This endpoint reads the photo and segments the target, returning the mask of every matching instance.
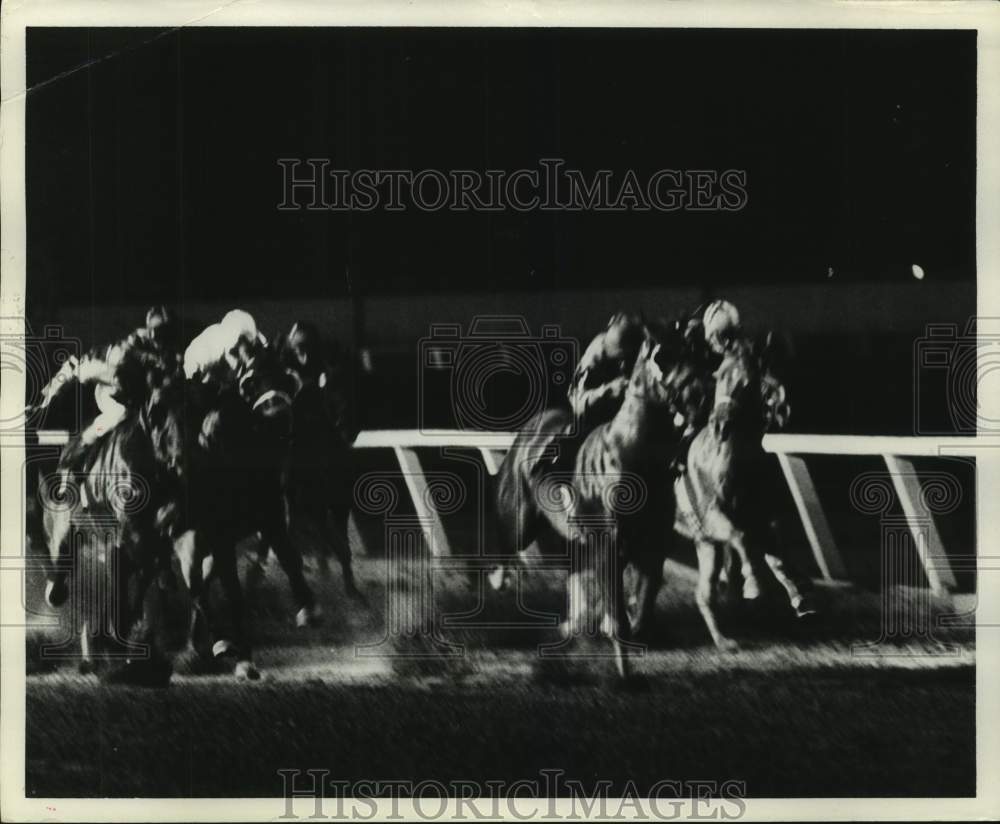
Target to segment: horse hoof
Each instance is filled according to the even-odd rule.
[[[503,567],[496,567],[487,576],[492,589],[497,592],[503,591],[508,585],[509,581],[509,577]]]
[[[87,675],[94,674],[96,670],[94,663],[89,659],[84,659],[79,662],[77,668],[79,675]]]
[[[817,605],[812,597],[807,596],[801,596],[793,606],[797,618],[804,619],[818,616],[819,610]]]
[[[317,625],[321,621],[322,612],[318,605],[306,606],[301,608],[296,615],[295,620],[296,627],[301,628],[306,628]]]
[[[757,600],[761,595],[759,584],[755,576],[747,576],[744,578],[742,594],[744,600]]]
[[[740,647],[739,643],[735,640],[730,638],[719,638],[716,643],[720,652],[727,653],[734,653],[739,651]]]
[[[212,649],[212,654],[215,659],[223,656],[230,652],[234,649],[234,645],[228,639],[220,639],[213,644]]]
[[[68,597],[69,591],[68,584],[63,580],[57,581],[47,580],[45,590],[45,599],[48,605],[54,608],[59,608],[65,603]]]
[[[260,673],[251,661],[244,660],[236,663],[234,670],[234,674],[237,680],[241,681],[248,680],[260,680]]]

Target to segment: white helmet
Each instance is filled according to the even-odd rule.
[[[187,377],[191,378],[198,373],[206,373],[225,356],[226,348],[226,336],[221,324],[211,324],[193,339],[185,351],[184,358],[184,369]]]
[[[740,318],[739,313],[735,306],[726,300],[716,300],[709,304],[703,315],[703,325],[706,340],[714,351],[721,353],[724,348],[726,340],[731,338],[740,329]]]
[[[224,316],[220,324],[227,339],[231,341],[230,348],[235,345],[241,338],[250,341],[255,341],[258,335],[256,323],[252,315],[243,310],[237,309],[229,312]]]

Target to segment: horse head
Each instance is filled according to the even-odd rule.
[[[663,417],[670,427],[682,429],[701,413],[705,391],[698,360],[686,347],[682,338],[668,335],[660,336],[645,327],[645,336],[639,351],[630,381],[627,398],[631,398],[633,405],[638,402],[648,407],[660,409],[665,413]]]
[[[716,424],[717,434],[724,436],[733,429],[757,436],[771,428],[780,428],[787,421],[789,410],[784,386],[771,370],[770,361],[771,348],[769,341],[763,345],[747,342],[738,342],[727,348],[721,364],[715,373],[715,390],[712,417]]]
[[[784,344],[770,332],[758,349],[762,375],[761,382],[761,393],[765,426],[768,431],[783,429],[787,423],[791,413],[791,409],[784,384],[775,373],[789,357]]]

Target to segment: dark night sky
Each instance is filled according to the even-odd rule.
[[[841,280],[896,279],[918,260],[938,278],[975,279],[975,32],[864,31],[207,29],[166,32],[131,29],[31,29],[28,39],[27,173],[29,297],[33,303],[334,296],[348,293],[533,289],[694,283],[806,282],[823,279],[832,265]],[[328,157],[343,168],[534,168],[541,157],[560,157],[581,170],[746,169],[749,204],[739,213],[371,213],[280,212],[280,157]]]

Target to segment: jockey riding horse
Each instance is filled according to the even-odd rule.
[[[147,593],[151,580],[169,565],[171,545],[164,522],[163,514],[175,506],[180,495],[184,463],[181,445],[169,423],[169,411],[162,389],[182,380],[176,362],[147,336],[138,336],[119,352],[113,366],[104,373],[115,388],[114,400],[123,408],[113,427],[88,440],[87,432],[73,436],[61,456],[56,474],[42,479],[39,490],[51,563],[45,597],[51,606],[61,606],[70,595],[70,583],[79,596],[73,607],[83,618],[80,635],[84,663],[90,666],[92,651],[118,658],[122,665],[108,674],[111,679],[164,684],[171,671],[154,643],[154,621]],[[152,642],[153,648],[134,645]]]
[[[162,368],[171,372],[180,366],[180,356],[177,346],[177,324],[172,312],[165,306],[153,306],[146,313],[145,324],[122,339],[107,346],[92,349],[81,358],[72,357],[65,362],[57,374],[41,391],[42,399],[36,409],[45,409],[61,394],[75,383],[94,386],[94,397],[100,413],[73,442],[73,453],[63,455],[66,467],[72,467],[82,452],[113,430],[126,414],[126,408],[120,396],[122,391],[119,380],[119,366],[135,348],[157,353],[163,360]]]
[[[603,613],[599,631],[611,640],[619,675],[629,677],[627,642],[645,632],[663,577],[663,564],[670,547],[675,502],[670,482],[679,433],[674,422],[678,386],[685,382],[690,365],[684,361],[674,339],[660,340],[649,330],[640,326],[642,337],[620,400],[611,418],[590,428],[568,458],[561,454],[555,467],[547,457],[572,423],[570,410],[555,408],[542,412],[520,431],[498,472],[497,499],[503,563],[495,587],[503,582],[504,565],[517,563],[518,554],[534,541],[542,554],[565,556],[568,548],[574,561],[568,578],[569,614],[562,630],[565,641],[572,641],[593,613],[584,595],[583,580],[594,579]],[[622,572],[627,563],[636,573],[637,608],[631,620],[626,614]],[[628,320],[614,320],[609,328],[616,337]]]
[[[232,482],[246,492],[239,516],[229,519],[236,539],[259,531],[262,551],[273,550],[288,578],[296,605],[296,624],[301,627],[315,622],[320,617],[314,594],[305,579],[301,554],[290,540],[283,487],[287,472],[292,433],[294,382],[258,330],[252,316],[241,310],[232,310],[219,324],[208,327],[189,347],[185,355],[185,373],[216,396],[208,405],[221,404],[221,408],[208,413],[202,426],[202,441],[207,445],[226,435],[226,424],[240,417],[231,402],[237,397],[251,413],[252,441],[242,448],[248,453],[235,458],[244,471],[231,473]],[[228,403],[230,412],[223,413]]]
[[[779,552],[775,541],[774,498],[782,492],[774,461],[765,454],[760,442],[764,431],[783,428],[790,414],[784,387],[773,371],[773,336],[769,334],[763,347],[750,340],[741,330],[737,309],[726,301],[716,301],[686,322],[686,337],[689,348],[700,353],[704,368],[692,389],[703,402],[689,406],[685,413],[684,454],[677,483],[679,509],[678,530],[696,541],[731,545],[739,554],[744,566],[743,599],[753,600],[761,595],[750,557],[762,555],[773,576],[786,591],[792,607],[800,618],[816,613],[808,583]],[[699,447],[689,461],[687,454],[695,442]],[[715,408],[705,401],[714,393]],[[750,543],[749,553],[743,543]]]
[[[312,324],[297,322],[282,340],[280,351],[281,364],[294,381],[291,442],[284,487],[290,530],[296,538],[310,538],[320,545],[319,563],[322,571],[329,572],[326,551],[332,550],[339,560],[343,571],[345,589],[351,597],[364,600],[354,581],[348,532],[348,523],[355,475],[352,447],[358,431],[353,418],[343,360],[336,351],[329,358],[317,329]]]

